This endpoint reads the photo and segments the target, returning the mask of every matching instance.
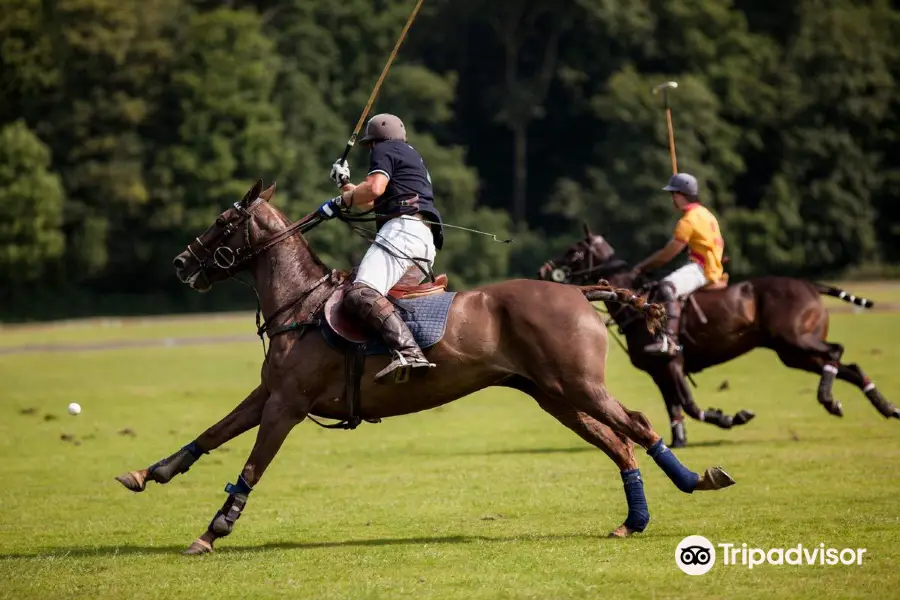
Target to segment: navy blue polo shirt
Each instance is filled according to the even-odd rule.
[[[426,219],[442,224],[440,215],[434,204],[434,194],[430,175],[420,154],[408,143],[398,140],[387,140],[373,144],[370,156],[370,169],[369,174],[380,173],[390,179],[383,195],[376,199],[375,210],[379,216],[375,223],[379,230],[390,218],[422,212]],[[441,249],[443,242],[443,227],[439,224],[430,226],[433,234],[436,249]]]

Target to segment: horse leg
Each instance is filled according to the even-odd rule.
[[[684,416],[685,412],[673,381],[668,372],[660,372],[658,371],[651,374],[654,381],[663,397],[666,407],[670,422],[672,437],[670,447],[675,448],[687,447],[686,429],[684,421]],[[696,418],[696,415],[690,415]]]
[[[291,430],[307,416],[308,404],[299,409],[296,402],[290,395],[272,394],[265,403],[255,444],[235,484],[226,485],[225,490],[229,495],[222,507],[215,515],[204,533],[188,547],[184,553],[192,555],[212,552],[215,540],[230,534],[235,523],[245,508],[249,495],[281,447]]]
[[[517,378],[506,385],[529,395],[536,400],[540,407],[588,443],[603,451],[619,468],[624,487],[628,509],[627,519],[608,536],[610,537],[626,537],[636,532],[643,532],[651,519],[643,488],[643,481],[633,451],[633,442],[626,438],[616,434],[606,426],[588,415],[554,399],[545,394],[531,381],[523,378]]]
[[[144,469],[129,472],[115,478],[132,492],[143,492],[148,481],[154,481],[160,484],[166,484],[177,475],[185,473],[199,458],[259,424],[263,409],[269,395],[264,385],[261,384],[243,401],[225,417],[205,431],[193,441],[169,456]]]
[[[574,384],[564,385],[562,398],[572,398],[575,407],[608,426],[617,433],[625,436],[644,447],[657,464],[680,490],[686,493],[691,493],[696,490],[716,490],[735,484],[734,480],[720,467],[708,468],[702,476],[687,469],[664,443],[662,438],[653,429],[645,415],[637,411],[629,411],[609,393],[604,384],[593,386],[584,378]]]
[[[832,386],[839,371],[840,359],[844,351],[842,346],[825,342],[809,334],[802,337],[794,343],[776,346],[775,350],[780,360],[788,367],[821,374],[817,395],[818,400],[831,415],[843,417],[842,405],[840,401],[835,400],[832,394]]]
[[[895,406],[884,397],[865,373],[861,369],[856,363],[847,365],[839,362],[838,367],[837,378],[852,384],[861,389],[875,408],[886,418],[900,418],[900,409]]]
[[[680,362],[673,360],[668,363],[666,372],[659,375],[660,379],[667,381],[671,396],[677,399],[688,415],[697,420],[714,425],[723,429],[730,429],[735,426],[739,426],[747,423],[755,417],[755,413],[745,409],[740,410],[732,416],[724,413],[721,409],[710,408],[705,411],[699,408],[683,373],[683,366]],[[673,447],[679,447],[674,444]]]

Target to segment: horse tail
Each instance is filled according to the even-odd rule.
[[[821,294],[837,298],[849,303],[865,308],[870,308],[874,306],[874,302],[871,300],[853,295],[842,289],[815,282],[813,284],[817,291]]]
[[[662,325],[667,317],[666,309],[662,304],[648,303],[645,298],[637,295],[633,291],[626,288],[614,288],[604,280],[600,280],[597,285],[583,286],[578,286],[585,298],[590,302],[600,301],[605,302],[613,302],[630,306],[642,314],[646,320],[649,331],[654,334]]]

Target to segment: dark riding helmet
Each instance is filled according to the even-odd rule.
[[[677,173],[671,177],[668,184],[662,190],[672,192],[679,192],[690,197],[697,197],[699,194],[699,185],[697,179],[692,175],[685,173]]]
[[[373,116],[368,123],[364,135],[359,141],[360,146],[367,146],[375,142],[389,140],[395,140],[406,141],[407,137],[405,125],[397,116],[387,113],[384,113]]]

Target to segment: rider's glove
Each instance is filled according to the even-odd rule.
[[[343,202],[341,196],[339,196],[329,200],[321,205],[316,212],[326,219],[334,218],[343,208]]]
[[[350,182],[350,168],[349,164],[346,160],[340,159],[333,164],[330,176],[339,189]]]

